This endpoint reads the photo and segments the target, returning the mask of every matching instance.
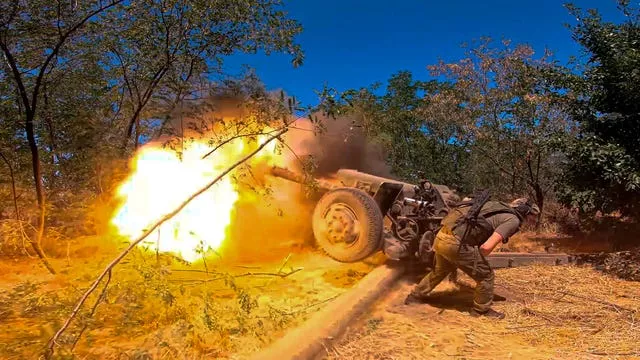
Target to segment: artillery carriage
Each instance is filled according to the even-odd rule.
[[[332,179],[312,179],[319,199],[313,212],[312,225],[314,236],[319,246],[331,257],[342,262],[357,262],[381,250],[392,260],[416,260],[429,264],[432,260],[432,244],[443,217],[447,215],[451,206],[458,202],[459,198],[450,188],[423,180],[417,185],[377,176],[351,169],[339,169]],[[280,167],[273,167],[270,175],[300,183],[306,183],[304,176]]]

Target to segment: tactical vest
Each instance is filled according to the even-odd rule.
[[[442,232],[453,235],[462,242],[474,246],[479,246],[485,242],[492,234],[494,230],[492,226],[486,219],[490,216],[500,213],[509,213],[515,215],[522,221],[521,216],[507,204],[497,201],[488,201],[481,209],[476,221],[476,226],[472,226],[464,240],[463,238],[467,225],[464,223],[456,227],[456,221],[460,218],[464,216],[471,207],[471,204],[464,204],[452,209],[447,216],[445,216],[441,222],[442,226]]]

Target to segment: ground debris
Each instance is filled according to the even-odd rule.
[[[577,264],[590,264],[602,272],[613,275],[625,280],[636,281],[640,281],[640,247],[632,250],[609,253],[604,252],[587,254],[580,254],[576,255]]]
[[[111,283],[93,316],[90,307],[80,314],[78,323],[70,328],[69,336],[61,337],[59,357],[72,356],[89,359],[146,358],[205,358],[228,359],[243,358],[262,349],[349,289],[345,284],[338,286],[322,278],[327,271],[349,279],[355,274],[365,273],[375,267],[361,264],[342,264],[318,254],[297,254],[286,259],[243,264],[210,262],[206,269],[203,263],[183,265],[168,259],[169,265],[157,266],[155,256],[136,251],[130,260],[115,271]],[[13,331],[0,333],[0,359],[14,360],[38,358],[46,342],[69,313],[82,290],[101,268],[100,261],[84,264],[78,263],[56,278],[41,278],[41,270],[26,260],[18,263],[0,261],[0,325]],[[90,300],[91,305],[97,303],[99,291]]]
[[[533,265],[496,271],[496,295],[503,295],[507,300],[494,302],[494,309],[506,313],[506,318],[499,321],[491,319],[473,318],[468,315],[473,296],[473,290],[460,285],[456,288],[445,281],[436,288],[434,296],[440,301],[406,306],[403,300],[413,286],[413,281],[401,284],[376,306],[370,315],[365,315],[359,328],[355,327],[335,344],[336,352],[328,352],[325,359],[415,359],[438,358],[495,359],[507,358],[530,359],[597,359],[601,358],[622,359],[638,358],[640,351],[640,333],[637,319],[640,314],[640,292],[637,283],[614,278],[590,267],[572,265],[562,266]],[[375,318],[385,319],[374,327],[368,325]],[[463,275],[461,279],[473,286],[472,281]],[[500,346],[494,342],[499,338]],[[446,313],[438,316],[446,308]]]

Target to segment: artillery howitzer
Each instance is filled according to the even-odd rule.
[[[423,179],[416,185],[377,176],[350,169],[339,169],[332,179],[311,179],[318,200],[315,206],[312,217],[312,229],[317,243],[327,255],[338,261],[345,262],[356,262],[364,259],[381,249],[389,259],[420,263],[427,267],[433,267],[433,251],[432,246],[441,221],[460,200],[459,196],[447,186],[435,184]],[[564,264],[573,260],[566,254],[495,253],[489,256],[488,260],[495,267],[511,267],[537,262],[553,264]],[[271,175],[301,184],[309,183],[305,177],[285,168],[275,167],[270,170]]]
[[[425,180],[416,185],[376,176],[350,169],[339,169],[332,180],[312,179],[319,199],[313,212],[312,225],[314,236],[319,246],[331,257],[342,262],[354,262],[359,261],[381,250],[390,258],[396,260],[413,258],[429,263],[432,253],[431,246],[443,217],[447,215],[451,205],[459,201],[459,197],[446,186],[433,184]],[[307,183],[305,177],[282,167],[272,167],[271,175],[299,183]]]

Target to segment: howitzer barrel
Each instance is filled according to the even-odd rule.
[[[272,176],[284,179],[301,184],[305,184],[308,183],[303,175],[299,174],[288,169],[283,167],[273,166],[270,171]],[[325,192],[332,189],[336,187],[335,185],[327,181],[314,179],[317,186],[317,190],[321,193]]]
[[[306,183],[305,182],[305,180],[303,176],[292,171],[286,168],[275,166],[273,166],[270,171],[271,175],[277,177],[285,179],[294,182],[302,184]]]

